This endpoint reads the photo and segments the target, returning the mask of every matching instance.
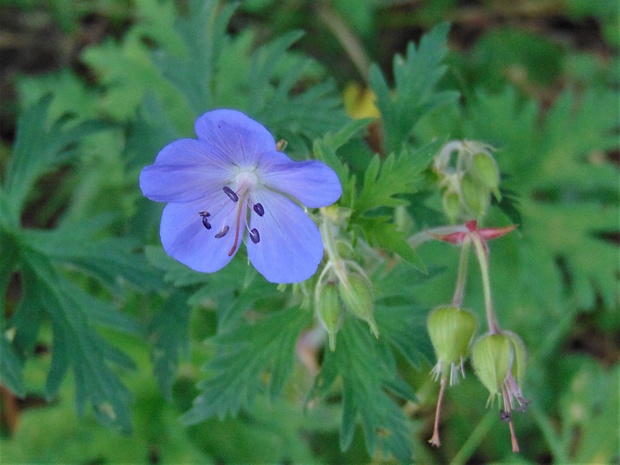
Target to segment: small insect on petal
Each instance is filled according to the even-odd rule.
[[[230,229],[228,225],[225,225],[215,236],[215,238],[219,238],[218,239],[223,237],[228,233],[229,229]]]
[[[264,214],[264,208],[262,204],[260,203],[256,203],[255,205],[254,203],[253,209],[257,214],[258,216],[262,217]]]
[[[249,231],[249,236],[253,243],[257,244],[260,240],[260,236],[258,230],[255,228],[253,228],[253,229]]]

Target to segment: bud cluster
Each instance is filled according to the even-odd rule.
[[[322,218],[321,230],[328,260],[318,279],[315,289],[315,313],[318,321],[328,334],[330,350],[334,351],[336,346],[336,335],[342,324],[345,314],[349,314],[366,322],[369,326],[372,333],[377,337],[379,333],[374,317],[374,300],[372,283],[363,268],[354,260],[350,256],[353,249],[350,243],[342,240],[336,240],[338,230],[346,211],[340,208],[332,206],[321,210]]]
[[[318,282],[315,291],[315,313],[319,322],[328,334],[330,350],[334,351],[336,346],[336,335],[342,324],[345,312],[350,314],[366,322],[375,336],[379,334],[377,326],[373,316],[374,310],[373,296],[371,283],[365,275],[357,274],[350,274],[346,276],[346,281],[341,281],[337,284],[332,280]]]
[[[439,185],[442,190],[442,201],[443,209],[452,224],[462,218],[474,217],[479,219],[485,215],[489,207],[491,193],[500,201],[499,185],[500,181],[500,172],[489,145],[474,141],[453,141],[446,143],[435,157],[432,168],[439,178]]]

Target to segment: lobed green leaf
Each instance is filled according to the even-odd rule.
[[[435,87],[446,70],[446,66],[441,64],[447,52],[446,44],[449,26],[446,22],[435,27],[423,36],[418,47],[411,43],[407,46],[407,52],[404,58],[399,55],[395,56],[393,66],[395,82],[394,91],[391,91],[378,66],[372,65],[369,79],[372,88],[377,96],[376,105],[381,113],[385,149],[385,153],[399,153],[419,119],[434,109],[455,102],[459,94],[453,91],[436,91]]]
[[[320,372],[316,379],[310,397],[323,397],[329,394],[336,380],[340,377],[342,384],[343,407],[340,437],[340,445],[342,450],[348,449],[352,441],[359,416],[363,427],[366,445],[369,452],[372,456],[378,447],[386,454],[391,454],[398,460],[405,463],[412,460],[412,442],[407,418],[391,396],[385,391],[386,387],[394,393],[403,394],[406,399],[413,399],[413,392],[401,381],[390,367],[394,363],[390,350],[380,350],[364,323],[353,318],[349,318],[338,333],[336,351],[326,353]]]
[[[194,401],[193,408],[182,417],[182,421],[187,424],[197,423],[213,416],[223,418],[228,414],[236,415],[241,409],[250,408],[258,394],[266,393],[273,399],[279,396],[293,366],[295,345],[301,331],[311,323],[312,313],[295,307],[272,313],[259,319],[253,323],[246,322],[231,329],[220,332],[211,340],[215,347],[215,357],[203,367],[210,376],[199,385],[202,392]],[[269,381],[263,380],[266,373],[269,377]]]

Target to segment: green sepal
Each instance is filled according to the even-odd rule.
[[[509,337],[504,334],[491,334],[487,333],[476,341],[472,349],[471,359],[476,375],[492,396],[500,393],[502,385],[512,368],[514,356],[512,343]]]

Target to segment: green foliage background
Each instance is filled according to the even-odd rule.
[[[4,0],[0,8],[11,19],[2,26],[35,43],[41,22],[67,50],[41,74],[22,69],[10,76],[14,96],[3,91],[0,160],[0,377],[2,385],[1,463],[367,463],[374,462],[467,463],[614,463],[618,461],[619,300],[618,295],[618,6],[613,1],[457,2],[323,1],[248,0],[244,2],[145,0],[46,1]],[[300,362],[299,336],[317,324],[309,302],[315,280],[284,290],[268,283],[239,257],[218,274],[197,274],[164,255],[157,236],[161,206],[142,198],[137,183],[138,173],[172,139],[192,136],[195,117],[218,106],[241,109],[287,142],[292,158],[320,158],[337,170],[345,191],[339,205],[349,211],[347,231],[354,245],[354,258],[364,266],[375,286],[375,317],[381,336],[375,340],[364,323],[349,316],[338,335],[336,352],[318,350],[318,372]],[[425,327],[428,310],[451,300],[459,252],[446,244],[429,242],[413,249],[407,239],[422,229],[446,224],[439,193],[429,162],[445,141],[454,139],[478,140],[493,145],[502,175],[502,201],[492,205],[484,226],[519,224],[518,232],[490,243],[493,292],[501,325],[523,337],[530,356],[523,392],[533,403],[514,419],[523,452],[515,456],[495,409],[484,410],[487,393],[472,373],[447,393],[442,422],[442,448],[428,446],[438,385],[428,375],[435,360]],[[344,110],[342,91],[352,79],[375,92],[380,121],[351,119]],[[482,288],[472,266],[465,304],[483,316]],[[28,40],[2,46],[7,57],[27,55]]]

